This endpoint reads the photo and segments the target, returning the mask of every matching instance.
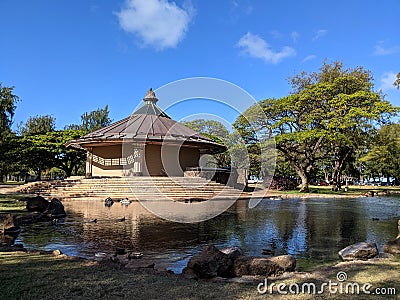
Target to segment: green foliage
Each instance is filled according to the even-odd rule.
[[[68,141],[82,136],[85,132],[81,130],[64,130],[58,131],[48,132],[44,134],[28,135],[23,137],[22,141],[23,145],[22,153],[25,161],[29,167],[34,169],[38,174],[40,180],[40,175],[42,170],[56,167],[62,170],[66,173],[66,176],[71,176],[73,172],[77,168],[84,162],[86,155],[84,152],[65,147],[64,144]]]
[[[88,133],[95,131],[111,124],[112,120],[112,119],[109,118],[109,109],[107,104],[103,109],[99,108],[96,110],[89,112],[90,113],[85,112],[85,113],[81,115],[81,124],[77,125],[75,124],[67,126],[66,127],[65,129],[78,130],[82,130]]]
[[[390,124],[392,125],[383,126],[376,135],[373,141],[372,146],[365,156],[364,156],[359,160],[364,163],[366,167],[366,174],[374,177],[378,176],[395,177],[397,182],[400,178],[400,124]]]
[[[44,134],[55,130],[55,124],[56,120],[54,116],[49,115],[45,115],[41,116],[37,115],[36,116],[30,117],[25,124],[21,124],[20,127],[20,131],[22,135],[29,135]]]
[[[230,133],[223,124],[219,122],[214,120],[197,119],[189,122],[182,122],[182,124],[200,133],[206,137],[217,143],[225,145],[229,142],[230,137]],[[203,163],[208,166],[219,167],[225,167],[231,165],[231,158],[228,151],[225,152],[213,155],[213,157]]]
[[[0,136],[4,131],[9,131],[11,126],[16,107],[16,103],[19,99],[18,96],[14,95],[13,93],[14,87],[8,87],[2,86],[1,82],[0,85]]]
[[[20,171],[19,170],[23,167],[21,156],[21,145],[20,138],[16,136],[13,132],[9,131],[3,133],[0,139],[0,181],[2,182],[4,174],[5,175]]]
[[[196,119],[197,120],[182,122],[182,124],[194,130],[203,134],[217,137],[221,139],[225,139],[229,136],[229,132],[223,124],[219,122],[214,120]]]
[[[324,62],[319,73],[302,73],[290,79],[294,93],[279,99],[265,99],[258,104],[263,108],[265,116],[261,123],[260,117],[254,116],[255,105],[249,109],[233,124],[248,142],[256,140],[257,130],[252,129],[259,127],[271,130],[276,140],[276,147],[285,158],[292,166],[302,180],[302,191],[307,191],[313,170],[319,161],[329,159],[334,166],[333,180],[339,180],[347,158],[360,147],[364,145],[379,123],[385,123],[399,110],[383,99],[382,95],[373,91],[373,85],[371,73],[360,67],[352,69],[344,69],[341,62],[334,62],[330,64]]]
[[[4,87],[0,82],[0,182],[4,181],[3,180],[3,176],[5,175],[15,167],[15,157],[10,153],[13,151],[14,143],[14,135],[11,131],[11,127],[16,107],[16,102],[20,99],[15,95],[13,93],[14,87]]]
[[[396,81],[394,82],[394,86],[398,88],[396,89],[400,89],[400,71],[397,75]]]

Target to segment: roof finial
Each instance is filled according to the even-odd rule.
[[[143,100],[143,101],[147,103],[147,102],[151,102],[151,103],[155,104],[158,100],[153,90],[152,89],[151,87],[147,92]]]

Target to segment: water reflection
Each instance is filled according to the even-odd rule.
[[[25,226],[16,242],[22,242],[29,248],[37,248],[49,250],[59,248],[66,254],[93,257],[96,252],[113,253],[117,247],[144,253],[147,258],[158,260],[171,269],[180,271],[190,256],[199,251],[204,245],[212,243],[220,247],[235,245],[241,247],[249,255],[261,255],[263,249],[269,249],[276,255],[288,253],[298,257],[316,260],[331,261],[337,260],[337,251],[352,243],[363,241],[374,241],[380,247],[388,240],[394,238],[397,234],[396,222],[400,215],[399,200],[395,198],[362,198],[358,199],[315,199],[301,200],[297,199],[280,201],[265,199],[255,208],[249,209],[246,201],[239,201],[227,211],[216,218],[202,222],[190,224],[174,223],[154,216],[136,202],[126,207],[116,202],[110,209],[101,201],[72,201],[64,202],[68,216],[63,222],[39,224]],[[97,218],[97,223],[89,222]],[[123,216],[126,221],[119,221]],[[380,218],[374,222],[372,218]]]

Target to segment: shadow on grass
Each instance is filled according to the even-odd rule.
[[[330,294],[326,292],[320,295],[301,294],[297,295],[279,295],[275,289],[274,294],[258,294],[257,289],[258,282],[243,284],[219,282],[197,281],[178,276],[163,274],[151,274],[147,272],[133,272],[109,261],[105,263],[97,263],[82,259],[68,258],[13,252],[15,253],[0,253],[0,299],[267,299],[382,299],[395,299],[396,296]],[[337,283],[336,274],[340,271],[345,271],[348,276],[347,282],[356,282],[360,284],[371,283],[373,288],[383,287],[400,289],[400,281],[398,269],[399,261],[388,261],[374,265],[351,264],[324,268],[311,275],[289,275],[285,278],[268,279],[268,282],[277,284],[282,283],[290,284],[295,283],[299,285],[312,282],[318,287],[330,280]]]
[[[256,284],[252,285],[244,285],[198,281],[183,278],[178,276],[156,275],[129,271],[125,269],[113,268],[108,264],[104,265],[77,259],[60,258],[43,255],[36,255],[21,253],[0,253],[0,299],[7,299],[252,299],[257,296]]]

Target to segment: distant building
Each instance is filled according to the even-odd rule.
[[[144,105],[128,117],[124,119],[79,138],[66,143],[67,146],[87,151],[86,177],[111,176],[121,177],[126,176],[182,176],[187,168],[199,167],[200,155],[220,153],[226,150],[225,146],[217,143],[195,131],[173,120],[155,104],[159,101],[151,88],[143,99]]]

